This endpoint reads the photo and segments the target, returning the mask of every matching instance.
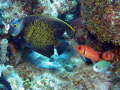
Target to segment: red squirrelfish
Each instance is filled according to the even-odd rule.
[[[106,60],[110,60],[114,58],[115,52],[114,50],[109,50],[105,52],[102,54],[102,59]]]
[[[83,45],[79,45],[78,47],[77,45],[77,49],[78,51],[81,55],[94,61],[102,61],[102,59],[100,59],[99,55],[102,53],[98,52],[97,52],[91,48],[87,46]]]

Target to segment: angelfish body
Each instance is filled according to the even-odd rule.
[[[103,72],[107,71],[108,68],[113,67],[112,65],[115,63],[111,64],[106,61],[100,61],[98,62],[95,64],[94,63],[93,69],[97,72]]]
[[[37,52],[42,54],[48,57],[49,57],[54,54],[54,47],[56,47],[58,54],[58,55],[62,54],[68,47],[70,45],[66,42],[64,41],[60,41],[57,39],[61,38],[66,29],[70,29],[75,30],[72,27],[65,22],[59,19],[43,15],[31,15],[33,16],[29,16],[21,18],[10,23],[8,28],[8,32],[11,36],[14,41],[18,43],[26,46],[32,49]]]
[[[94,61],[102,61],[99,56],[101,53],[99,52],[97,52],[93,49],[87,46],[83,45],[79,45],[78,47],[77,45],[77,49],[78,51],[81,55]]]

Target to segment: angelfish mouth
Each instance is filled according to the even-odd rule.
[[[7,24],[9,25],[5,25],[7,26],[5,27],[7,31],[10,29],[10,24]]]
[[[14,35],[13,33],[12,36],[17,36],[19,34]]]

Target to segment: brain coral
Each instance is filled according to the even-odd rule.
[[[99,41],[104,42],[111,42],[115,45],[120,45],[120,0],[82,0],[80,1],[81,3],[81,15],[83,19],[86,23],[87,27],[91,32],[92,33],[96,35]]]

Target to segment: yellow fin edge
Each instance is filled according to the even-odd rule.
[[[57,19],[61,21],[71,28],[74,32],[75,30],[71,27],[73,26],[71,26],[67,23],[64,21],[60,19],[56,18]]]

